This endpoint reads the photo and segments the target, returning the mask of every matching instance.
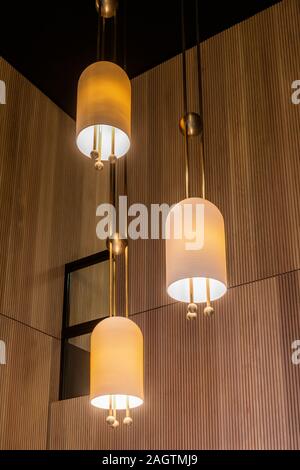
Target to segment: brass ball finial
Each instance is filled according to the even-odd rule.
[[[115,256],[117,256],[124,253],[125,249],[128,244],[128,243],[127,239],[123,238],[121,238],[119,233],[115,232],[112,236],[107,238],[106,243],[107,248],[109,251],[110,247],[110,242],[111,244],[112,251]]]
[[[113,425],[116,419],[115,418],[113,415],[108,415],[106,419],[106,423],[110,426],[114,426]]]
[[[180,130],[183,135],[187,135],[189,137],[197,136],[201,134],[203,128],[201,116],[197,113],[193,112],[189,112],[183,116],[180,120],[179,124]]]
[[[95,170],[99,171],[103,170],[104,166],[103,162],[99,159],[96,159],[94,165]]]
[[[194,303],[190,303],[188,306],[187,310],[187,314],[186,316],[188,320],[192,320],[196,319],[197,315],[198,306]]]
[[[131,417],[130,416],[126,416],[123,421],[123,424],[129,426],[133,423],[133,421]]]
[[[94,160],[98,159],[99,157],[99,152],[96,150],[92,150],[90,153],[90,157]]]
[[[110,155],[109,158],[109,162],[113,164],[116,163],[117,159],[118,158],[114,155]]]
[[[94,161],[94,168],[99,171],[103,169],[104,165],[102,161],[101,160],[100,153],[96,150],[92,150],[90,154],[91,157]]]
[[[118,0],[96,0],[96,9],[99,13],[99,5],[101,5],[101,16],[105,18],[111,18],[115,16],[118,5]]]
[[[204,315],[208,317],[211,317],[214,313],[214,309],[211,305],[207,305],[204,309]]]

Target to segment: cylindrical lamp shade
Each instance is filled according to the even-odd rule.
[[[203,198],[190,198],[182,201],[173,207],[168,215],[166,223],[166,279],[168,295],[177,301],[201,303],[207,301],[206,279],[210,279],[210,300],[215,300],[224,295],[227,289],[226,268],[225,236],[223,216],[215,205]],[[192,285],[193,299],[191,299],[191,292],[190,279],[192,279]]]
[[[131,84],[127,75],[123,69],[116,64],[106,61],[99,61],[91,65],[84,70],[79,79],[77,97],[77,116],[76,125],[77,145],[80,151],[85,155],[89,157],[94,149],[95,137],[95,128],[101,132],[101,145],[100,152],[102,160],[107,160],[112,153],[112,142],[113,140],[114,154],[117,158],[127,153],[130,147],[131,125]]]
[[[114,409],[121,410],[126,409],[128,403],[128,408],[134,408],[140,406],[143,402],[144,398],[143,359],[143,336],[139,327],[132,321],[127,318],[118,316],[108,318],[100,322],[92,332],[91,341],[90,396],[92,405],[99,408],[106,409],[110,409],[113,404]]]

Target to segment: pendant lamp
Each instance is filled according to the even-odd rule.
[[[185,139],[186,187],[186,198],[173,207],[167,217],[166,228],[169,232],[166,241],[166,283],[168,296],[176,300],[188,304],[187,319],[195,319],[197,315],[197,303],[207,303],[203,313],[208,316],[212,315],[214,311],[211,302],[220,298],[227,292],[225,233],[223,216],[217,207],[205,198],[204,163],[204,145],[201,64],[199,28],[198,0],[195,0],[196,10],[197,54],[200,117],[197,113],[187,111],[186,60],[184,21],[184,0],[181,0],[182,14],[182,40],[183,50],[182,54],[184,114],[180,121],[180,127]],[[189,138],[201,134],[202,142],[202,197],[190,197],[189,190]],[[185,224],[192,228],[192,234],[185,230],[178,236],[176,225],[176,218],[180,213],[186,215],[185,207],[189,207],[188,213],[191,219],[187,225],[183,218]],[[199,239],[199,246],[192,247],[191,242],[192,238]],[[198,212],[203,215],[199,225],[196,220]]]
[[[81,75],[78,83],[77,100],[76,135],[76,140],[78,148],[82,154],[94,160],[95,164],[95,169],[99,170],[103,168],[103,162],[111,158],[119,158],[126,154],[130,147],[131,125],[131,83],[126,73],[116,62],[116,26],[117,0],[96,0],[96,6],[99,13],[97,51],[97,61],[86,68]],[[105,21],[111,18],[114,20],[114,62],[104,61],[105,31]]]
[[[90,388],[91,404],[96,407],[108,410],[124,410],[137,407],[142,404],[144,399],[143,386],[143,336],[139,327],[131,320],[124,317],[112,316],[100,322],[95,328],[92,334],[91,341],[91,381]]]
[[[118,249],[114,249],[113,239],[109,242],[110,264],[110,292],[109,317],[99,322],[92,332],[91,339],[90,372],[90,395],[91,405],[97,408],[108,410],[108,414],[106,420],[107,424],[113,428],[117,428],[119,424],[117,417],[117,411],[126,410],[123,424],[132,425],[131,409],[141,406],[144,400],[144,368],[143,335],[137,324],[129,319],[128,296],[128,247],[126,243],[116,245]],[[123,253],[125,254],[125,317],[116,316],[116,257]]]
[[[194,304],[208,302],[210,308],[210,302],[216,300],[224,295],[226,291],[226,263],[225,240],[224,222],[222,214],[216,206],[207,200],[202,198],[187,198],[177,204],[172,209],[168,215],[167,223],[170,228],[170,235],[166,242],[166,275],[167,291],[169,296],[178,301]],[[178,213],[178,209],[184,211],[184,207],[191,206],[191,217],[195,217],[197,206],[202,208],[203,214],[203,228],[202,245],[200,249],[195,250],[189,247],[191,245],[191,237],[188,233],[180,238],[176,238],[176,225],[174,221]],[[187,225],[192,225],[193,221]],[[196,310],[194,306],[191,310]]]
[[[109,317],[99,322],[92,333],[91,340],[90,371],[90,395],[91,405],[97,408],[108,410],[106,421],[113,429],[118,427],[117,411],[126,410],[123,422],[126,426],[132,424],[130,410],[143,404],[144,398],[144,380],[143,335],[138,325],[129,319],[128,268],[128,253],[127,232],[122,239],[114,227],[110,227],[110,236],[107,241],[107,245],[109,252]],[[98,128],[100,140],[96,137],[97,145],[100,141],[101,159],[108,159],[110,163],[110,203],[116,207],[116,186],[117,156],[127,152],[129,145],[128,141],[124,148],[119,147],[123,137],[118,131],[122,129],[126,135],[130,135],[130,83],[124,71],[114,64],[107,62],[99,62],[87,68],[79,82],[79,106],[91,110],[92,119],[86,122],[95,127],[94,123],[99,121],[98,117],[104,115],[106,119],[105,124],[111,126],[111,130],[107,131],[103,124]],[[125,280],[125,317],[116,315],[116,271],[117,259],[124,254]],[[105,0],[99,3],[99,13],[104,19],[114,11],[113,6],[116,2]],[[125,177],[124,192],[127,193],[127,162],[125,158]],[[112,142],[113,146],[105,145],[105,132],[108,132],[108,142]],[[84,111],[83,115],[87,117],[89,113]],[[95,85],[98,91],[94,95]],[[91,91],[88,90],[90,80]]]

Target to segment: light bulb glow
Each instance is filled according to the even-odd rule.
[[[143,404],[143,400],[138,397],[130,396],[119,394],[113,396],[109,395],[97,396],[90,401],[92,405],[98,408],[105,409],[109,410],[110,408],[111,396],[115,405],[117,410],[125,410],[127,407],[127,397],[128,399],[128,404],[130,409],[138,407]]]
[[[178,301],[189,303],[190,301],[190,285],[189,278],[185,278],[174,282],[167,287],[167,292],[169,296]],[[194,291],[193,292],[193,301],[196,303],[200,303],[207,302],[206,287],[206,278],[192,278],[193,280]],[[227,288],[225,284],[217,280],[210,278],[210,301],[216,300],[223,296],[226,292]]]
[[[86,156],[90,158],[93,147],[94,125],[88,127],[81,130],[77,137],[77,145],[80,151]],[[112,133],[113,127],[99,123],[94,124],[96,125],[100,125],[102,135],[102,139],[100,153],[102,161],[107,161],[111,155],[111,151]],[[126,154],[130,147],[130,141],[128,136],[122,130],[115,128],[115,156],[119,158]]]
[[[112,140],[113,128],[115,132],[114,139],[114,156],[118,158],[126,154],[130,147],[131,125],[131,83],[125,71],[120,67],[112,62],[104,61],[98,61],[86,68],[81,75],[78,83],[77,102],[76,133],[77,137],[76,140],[78,148],[85,156],[90,157],[93,150],[99,150],[102,160],[107,160],[112,153]],[[101,130],[101,149],[94,149],[94,130],[95,126],[99,126]]]

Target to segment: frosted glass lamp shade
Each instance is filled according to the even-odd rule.
[[[115,409],[120,410],[126,409],[127,401],[130,409],[140,406],[144,401],[143,376],[143,336],[141,330],[133,321],[126,318],[117,316],[108,318],[100,322],[95,328],[92,333],[91,340],[90,396],[92,406],[109,410],[112,396]]]
[[[102,135],[101,140],[101,160],[107,160],[111,154],[112,142],[112,135],[114,131],[115,149],[115,156],[119,158],[128,152],[130,146],[131,126],[131,84],[127,75],[123,69],[116,64],[106,61],[99,61],[92,64],[84,70],[79,79],[77,97],[77,112],[76,127],[77,145],[80,151],[89,158],[94,146],[94,127],[98,125]]]
[[[206,279],[210,279],[210,300],[215,300],[224,295],[227,289],[225,239],[224,222],[222,214],[214,204],[202,198],[190,198],[182,201],[172,208],[168,215],[166,223],[169,228],[169,235],[166,239],[166,282],[168,295],[175,300],[187,303],[191,302],[190,278],[192,279],[194,303],[207,302]],[[178,217],[178,213],[182,213],[183,229],[178,233],[178,226],[175,222],[175,217]],[[198,234],[199,244],[195,244],[195,227],[202,232]]]

